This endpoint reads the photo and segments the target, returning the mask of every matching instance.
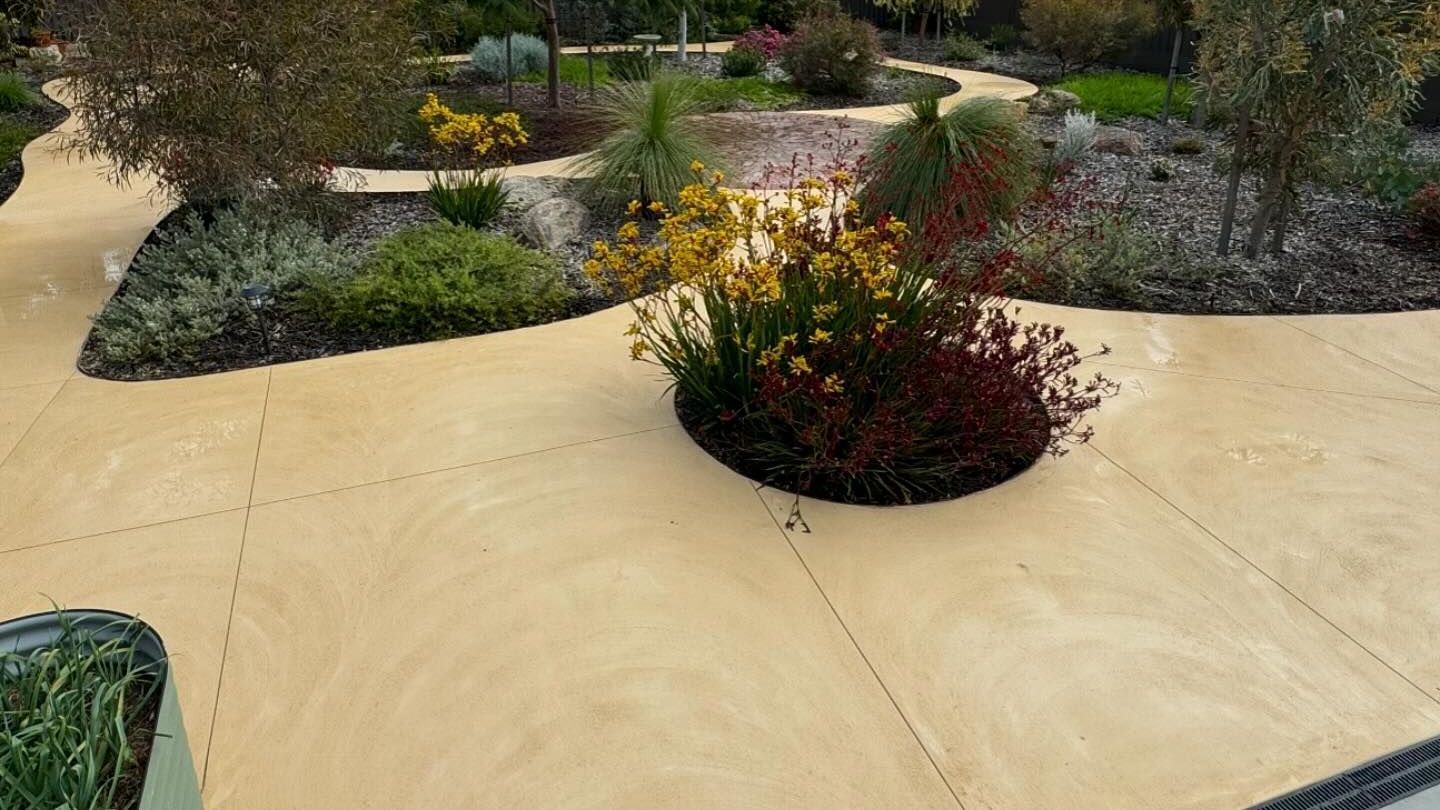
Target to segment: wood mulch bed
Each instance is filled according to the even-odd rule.
[[[1116,299],[1092,293],[1057,297],[1042,294],[1026,296],[1051,303],[1101,308],[1192,314],[1298,314],[1391,312],[1440,308],[1440,243],[1417,234],[1403,213],[1384,207],[1355,188],[1310,184],[1302,189],[1300,209],[1292,219],[1283,255],[1245,259],[1241,244],[1258,193],[1254,177],[1243,182],[1233,251],[1226,258],[1216,255],[1226,179],[1215,167],[1222,145],[1221,134],[1176,123],[1166,127],[1147,119],[1131,119],[1118,124],[1141,134],[1145,147],[1140,155],[1090,154],[1076,166],[1076,175],[1093,178],[1095,198],[1122,202],[1140,232],[1154,242],[1138,298]],[[1417,155],[1438,150],[1440,129],[1412,129]],[[1173,155],[1169,144],[1179,138],[1199,138],[1207,147],[1201,155]],[[1033,116],[1030,123],[1043,135],[1056,135],[1062,127],[1058,117]],[[1157,160],[1173,165],[1173,178],[1161,183],[1150,174]]]

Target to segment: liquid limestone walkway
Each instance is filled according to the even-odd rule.
[[[986,493],[943,505],[883,510],[803,502],[809,534],[783,530],[789,500],[732,475],[690,443],[650,367],[625,361],[622,309],[538,328],[179,381],[116,384],[76,375],[73,356],[122,267],[161,214],[139,187],[117,191],[91,166],[51,155],[46,138],[27,149],[25,182],[0,212],[0,617],[67,605],[135,611],[159,629],[171,651],[209,809],[391,807],[768,808],[1237,808],[1440,731],[1440,498],[1440,313],[1308,318],[1155,316],[1026,306],[1028,316],[1062,322],[1081,346],[1113,345],[1105,366],[1124,388],[1096,417],[1097,441]]]

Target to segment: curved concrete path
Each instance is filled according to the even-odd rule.
[[[944,505],[884,510],[803,502],[810,533],[785,532],[788,498],[752,487],[699,452],[678,426],[655,373],[623,358],[623,308],[533,329],[171,382],[111,383],[76,375],[73,355],[123,264],[161,214],[140,188],[114,190],[89,166],[50,155],[46,138],[28,148],[25,183],[0,210],[0,617],[45,609],[49,601],[139,612],[169,643],[209,810],[388,807],[733,808],[1237,808],[1440,730],[1440,498],[1440,314],[1297,318],[1173,317],[1026,306],[1028,316],[1064,322],[1079,344],[1115,346],[1104,367],[1125,389],[1098,414],[1096,442],[992,491]]]
[[[1013,101],[1030,97],[1039,91],[1035,85],[1021,80],[996,75],[886,57],[883,61],[884,66],[943,77],[959,83],[962,89],[941,99],[941,110],[947,110],[964,99],[979,97],[995,97]],[[342,187],[373,192],[410,192],[427,190],[431,173],[427,170],[384,170],[348,168],[341,170]],[[791,111],[795,114],[828,116],[887,124],[900,120],[905,115],[906,104],[899,104],[831,110]],[[507,175],[528,177],[547,176],[572,177],[577,175],[579,155],[508,167]],[[722,53],[730,49],[732,42],[710,43],[711,52]],[[569,47],[561,50],[573,54],[584,54],[584,48]],[[451,62],[466,61],[468,56],[446,57]],[[674,45],[660,47],[661,51],[674,51]]]

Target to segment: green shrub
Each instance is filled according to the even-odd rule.
[[[716,149],[692,115],[704,109],[704,100],[697,92],[697,82],[677,76],[662,76],[649,83],[628,82],[606,88],[596,108],[602,129],[611,133],[594,150],[581,159],[581,170],[589,175],[587,192],[619,206],[636,199],[646,205],[655,201],[674,207],[681,189],[692,181],[691,162],[698,160],[707,165],[714,165]]]
[[[357,274],[346,283],[312,297],[308,305],[338,328],[399,342],[433,340],[514,328],[553,320],[564,314],[573,292],[564,284],[560,268],[550,256],[522,246],[511,237],[485,233],[448,223],[432,223],[404,230],[380,242]]]
[[[142,756],[130,742],[149,730],[147,718],[159,702],[161,682],[149,661],[138,658],[134,624],[121,620],[103,636],[72,623],[61,613],[62,632],[53,644],[25,654],[0,649],[0,738],[6,742],[0,748],[0,806],[7,808],[135,808],[141,798],[133,786],[145,776],[139,772]]]
[[[810,93],[826,95],[862,96],[867,91],[881,53],[878,36],[872,25],[837,12],[814,15],[802,21],[780,50],[780,64],[798,86]]]
[[[159,242],[142,250],[129,270],[124,293],[112,299],[94,319],[94,348],[108,361],[127,364],[190,359],[204,342],[220,334],[232,318],[253,318],[240,295],[241,288],[254,280],[271,286],[277,306],[288,306],[309,286],[323,286],[348,274],[354,266],[346,254],[326,242],[317,230],[304,222],[243,210],[219,210],[209,224],[195,212],[161,234]]]
[[[621,51],[607,54],[606,61],[610,74],[618,80],[626,82],[640,82],[652,80],[655,73],[656,58],[641,51]]]
[[[946,61],[959,62],[974,62],[982,59],[989,55],[984,43],[963,32],[959,32],[948,37],[944,44],[944,57]]]
[[[1021,9],[1021,17],[1027,30],[1027,38],[1038,49],[1054,56],[1059,60],[1062,74],[1071,69],[1094,63],[1122,49],[1132,41],[1154,30],[1157,23],[1156,9],[1148,0],[1024,0]]]
[[[1335,157],[1334,168],[1327,172],[1331,181],[1341,185],[1360,188],[1380,203],[1397,211],[1404,209],[1417,191],[1427,184],[1440,182],[1440,161],[1420,157],[1411,153],[1411,140],[1407,130],[1398,130],[1383,137],[1353,139],[1359,142],[1352,150]]]
[[[991,27],[987,38],[989,45],[997,51],[1008,52],[1016,50],[1023,42],[1023,34],[1019,28],[1007,23],[1000,23]]]
[[[1052,299],[1079,306],[1145,305],[1147,298],[1144,286],[1165,263],[1155,238],[1141,229],[1129,211],[1108,211],[1090,226],[1037,234],[1031,239],[1021,242],[1023,255],[1032,264],[1046,268],[1045,272],[1026,279],[1014,293],[1020,296],[1041,293]]]
[[[1035,187],[1038,147],[1022,126],[1012,106],[998,99],[976,98],[962,101],[942,116],[937,99],[931,98],[911,102],[906,119],[888,126],[869,154],[860,200],[866,216],[873,219],[888,211],[919,230],[938,212],[936,207],[943,199],[961,206],[960,219],[971,222],[1007,220]]]
[[[762,73],[766,65],[766,60],[763,54],[751,49],[732,49],[723,55],[721,61],[722,74],[727,77],[737,78],[757,76]]]
[[[509,200],[509,192],[504,188],[502,175],[496,172],[469,171],[469,172],[434,173],[429,182],[427,200],[432,210],[442,218],[454,224],[477,228],[482,228],[494,221]]]
[[[1165,77],[1153,74],[1122,72],[1111,72],[1071,77],[1057,86],[1080,97],[1082,109],[1096,114],[1101,120],[1112,121],[1130,117],[1158,118],[1162,112],[1166,81]],[[1191,88],[1188,82],[1180,81],[1176,83],[1171,114],[1183,118],[1188,116],[1192,105]]]
[[[22,109],[40,104],[40,98],[19,75],[11,72],[0,72],[0,112],[16,112]]]
[[[1174,162],[1163,158],[1154,160],[1151,164],[1149,174],[1150,179],[1155,182],[1168,182],[1174,178],[1176,173],[1176,166]]]
[[[529,34],[513,34],[510,38],[510,74],[512,78],[525,74],[548,69],[548,47],[543,40]],[[471,68],[482,81],[499,82],[506,78],[506,49],[504,40],[491,37],[481,37],[470,52]]]
[[[1206,145],[1203,139],[1193,136],[1187,136],[1174,139],[1171,144],[1171,152],[1178,155],[1196,155],[1203,154],[1206,150]]]
[[[820,14],[838,12],[839,8],[837,0],[765,0],[761,7],[759,15],[760,22],[770,25],[782,32],[792,32],[807,18]]]

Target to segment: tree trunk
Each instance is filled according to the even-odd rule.
[[[1290,175],[1293,150],[1287,145],[1281,149],[1279,156],[1273,163],[1259,200],[1256,213],[1251,223],[1245,254],[1248,259],[1258,259],[1264,248],[1265,238],[1270,229],[1270,225],[1281,213],[1287,194],[1287,188]]]
[[[594,97],[595,87],[594,54],[592,42],[587,42],[586,47],[587,71],[588,91],[592,101]]]
[[[677,39],[677,59],[680,61],[685,61],[687,57],[688,33],[688,18],[687,11],[682,8],[679,13]]]
[[[1217,250],[1219,256],[1229,256],[1239,191],[1243,173],[1244,164],[1243,159],[1248,142],[1251,126],[1249,105],[1240,109],[1235,146],[1232,156],[1227,193],[1222,214],[1220,235]]]
[[[1281,204],[1274,228],[1270,248],[1271,254],[1278,257],[1283,254],[1285,240],[1287,235],[1292,205],[1291,195],[1286,195]]]
[[[559,71],[560,41],[555,0],[532,0],[543,15],[548,45],[547,105],[553,109],[559,109]]]
[[[513,91],[513,72],[512,47],[513,31],[507,30],[505,41],[505,70],[506,92],[507,104],[513,106],[514,102]]]
[[[929,12],[920,12],[918,35],[918,40],[923,44],[927,36],[929,21]]]
[[[1183,48],[1184,26],[1176,28],[1164,99],[1161,120],[1162,125],[1169,125],[1173,95]]]
[[[704,0],[700,0],[697,7],[699,18],[698,20],[700,29],[701,48],[702,56],[708,55],[708,25],[706,9]]]

